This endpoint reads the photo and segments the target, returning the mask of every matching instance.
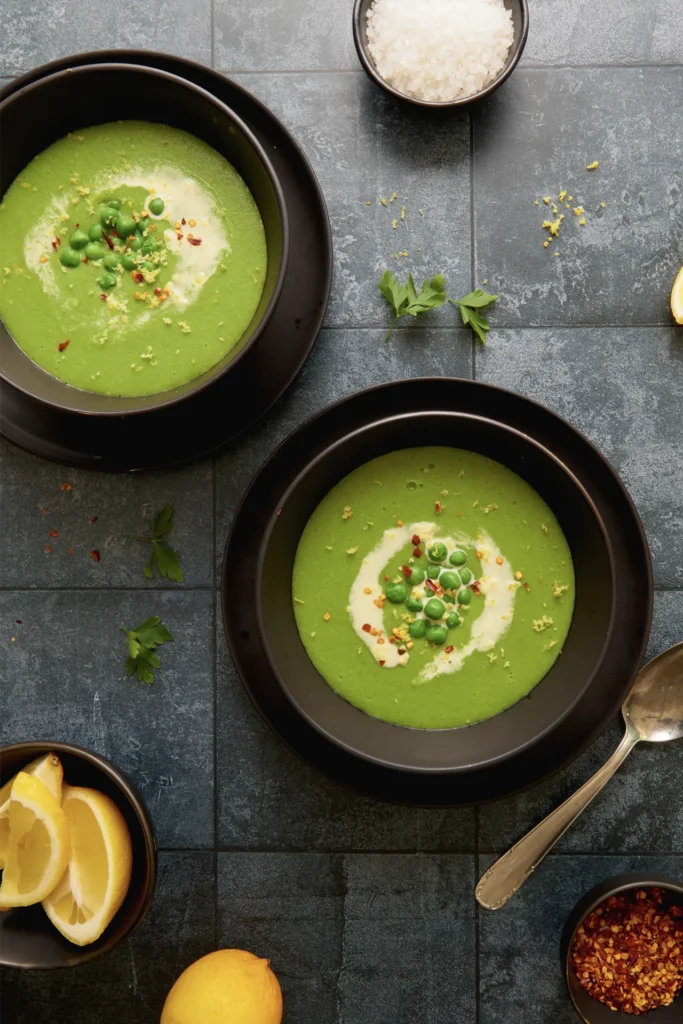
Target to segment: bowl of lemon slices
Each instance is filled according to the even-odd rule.
[[[0,965],[33,969],[74,966],[88,961],[113,948],[139,925],[151,905],[156,877],[156,851],[151,821],[143,802],[123,775],[101,756],[77,746],[61,743],[31,742],[0,748]]]

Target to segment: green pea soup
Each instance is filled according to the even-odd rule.
[[[461,727],[492,717],[530,693],[560,656],[572,619],[575,587],[572,557],[565,537],[549,506],[531,486],[502,464],[472,452],[442,447],[423,447],[394,452],[370,461],[345,477],[317,506],[301,535],[295,559],[292,582],[295,617],[302,643],[318,672],[339,695],[369,715],[399,725],[428,729]]]
[[[192,380],[216,365],[239,341],[255,313],[264,288],[267,263],[266,237],[258,208],[245,182],[227,160],[203,141],[177,128],[140,121],[127,121],[93,126],[61,139],[34,158],[9,188],[0,207],[0,315],[20,349],[49,374],[81,390],[131,397],[163,392]]]

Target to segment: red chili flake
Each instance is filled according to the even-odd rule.
[[[67,482],[62,483],[60,490],[65,491],[71,491],[72,489],[72,484]]]
[[[393,635],[389,637],[389,643],[394,644],[398,641],[396,639]]]
[[[410,579],[413,573],[413,570],[407,565],[403,565],[402,567],[402,571],[406,579]]]
[[[94,549],[89,552],[89,557],[95,561],[96,562],[100,562],[100,554],[98,550]]]
[[[118,234],[116,230],[112,228],[111,230],[110,228],[110,235],[116,238],[119,238]]]
[[[529,592],[531,588],[527,581],[522,584],[522,585],[527,592]]]
[[[42,514],[44,515],[48,514],[49,509],[45,508],[42,510]]]
[[[66,339],[66,340],[58,345],[58,352],[62,352],[67,348],[70,343],[70,339]]]
[[[45,545],[45,550],[47,553],[51,553],[52,551],[52,547],[49,545]]]
[[[418,546],[420,543],[420,539],[419,535],[415,534],[411,537],[411,541],[414,546]]]
[[[142,283],[144,280],[143,274],[139,271],[131,271],[131,276],[136,283]]]
[[[186,224],[186,219],[184,218],[181,219],[181,224],[184,225]]]
[[[385,661],[383,660],[379,660],[378,664],[381,666],[383,666],[385,665]]]
[[[431,579],[425,579],[425,587],[432,591],[435,594],[439,588],[437,584]]]
[[[397,653],[400,655],[404,655],[406,652],[405,648],[398,648],[398,649]]]
[[[53,529],[49,531],[49,536],[53,538],[57,538],[59,536],[59,532],[55,529]]]
[[[51,244],[53,251],[57,251],[58,248],[61,243],[61,241],[59,237],[55,237],[55,238],[51,243]]]
[[[478,596],[481,594],[480,583],[482,581],[474,581],[469,587],[476,596]]]
[[[442,506],[441,503],[437,500],[436,502],[435,500],[435,513],[439,515],[442,510]]]
[[[108,297],[106,293],[102,292],[101,294],[100,292],[99,298],[103,301],[107,301]]]
[[[69,548],[67,552],[67,555],[71,556],[73,552],[73,549],[71,548]]]
[[[383,577],[384,581],[388,581],[389,580],[389,576],[385,574]]]
[[[159,296],[163,294],[162,289],[159,287],[155,287],[154,290],[154,295]]]
[[[102,235],[103,239],[110,249],[110,250],[114,250],[114,245],[112,241],[107,235]]]
[[[178,232],[179,233],[176,233],[177,240],[182,240],[184,236],[183,234]]]
[[[23,624],[23,620],[16,619],[15,622],[17,624]]]
[[[188,241],[191,245],[196,246],[198,246],[202,244],[202,240],[199,238],[194,237],[190,239],[188,235]]]
[[[454,645],[450,645],[445,649],[445,653],[448,654],[452,653],[454,649]]]
[[[461,513],[459,511],[457,514],[456,512],[456,517],[461,517]]]
[[[92,523],[96,523],[98,520],[98,516],[95,516],[91,518],[90,522]]]
[[[366,623],[362,625],[362,630],[366,632],[366,633],[370,633],[372,628],[370,623]]]
[[[423,552],[419,547],[415,547],[413,550],[413,556],[417,558],[422,557],[423,553]]]
[[[86,257],[85,255],[82,261],[85,264],[89,263],[87,255]]]

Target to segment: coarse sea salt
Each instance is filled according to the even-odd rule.
[[[506,9],[502,0],[375,0],[367,15],[368,48],[378,72],[385,81],[400,92],[421,100],[446,102],[466,97],[479,91],[496,78],[503,68],[514,37],[511,12]]]

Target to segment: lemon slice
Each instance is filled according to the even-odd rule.
[[[18,772],[11,787],[8,812],[9,832],[5,863],[0,890],[0,905],[3,909],[34,904],[42,900],[53,890],[64,874],[69,858],[69,835],[66,816],[56,799],[43,782],[24,772]]]
[[[130,882],[132,863],[132,844],[127,824],[119,809],[109,797],[97,790],[64,785],[62,807],[67,819],[71,843],[71,852],[67,869],[59,885],[43,901],[43,906],[52,923],[68,940],[77,945],[85,945],[94,941],[101,935],[123,902]]]
[[[52,752],[31,762],[21,770],[26,773],[39,779],[48,789],[60,805],[63,776],[63,769],[59,758]],[[10,791],[16,777],[16,775],[0,788],[0,871],[4,865],[9,838],[9,807]]]
[[[678,274],[673,287],[671,295],[671,308],[673,316],[677,323],[683,324],[683,266]]]

